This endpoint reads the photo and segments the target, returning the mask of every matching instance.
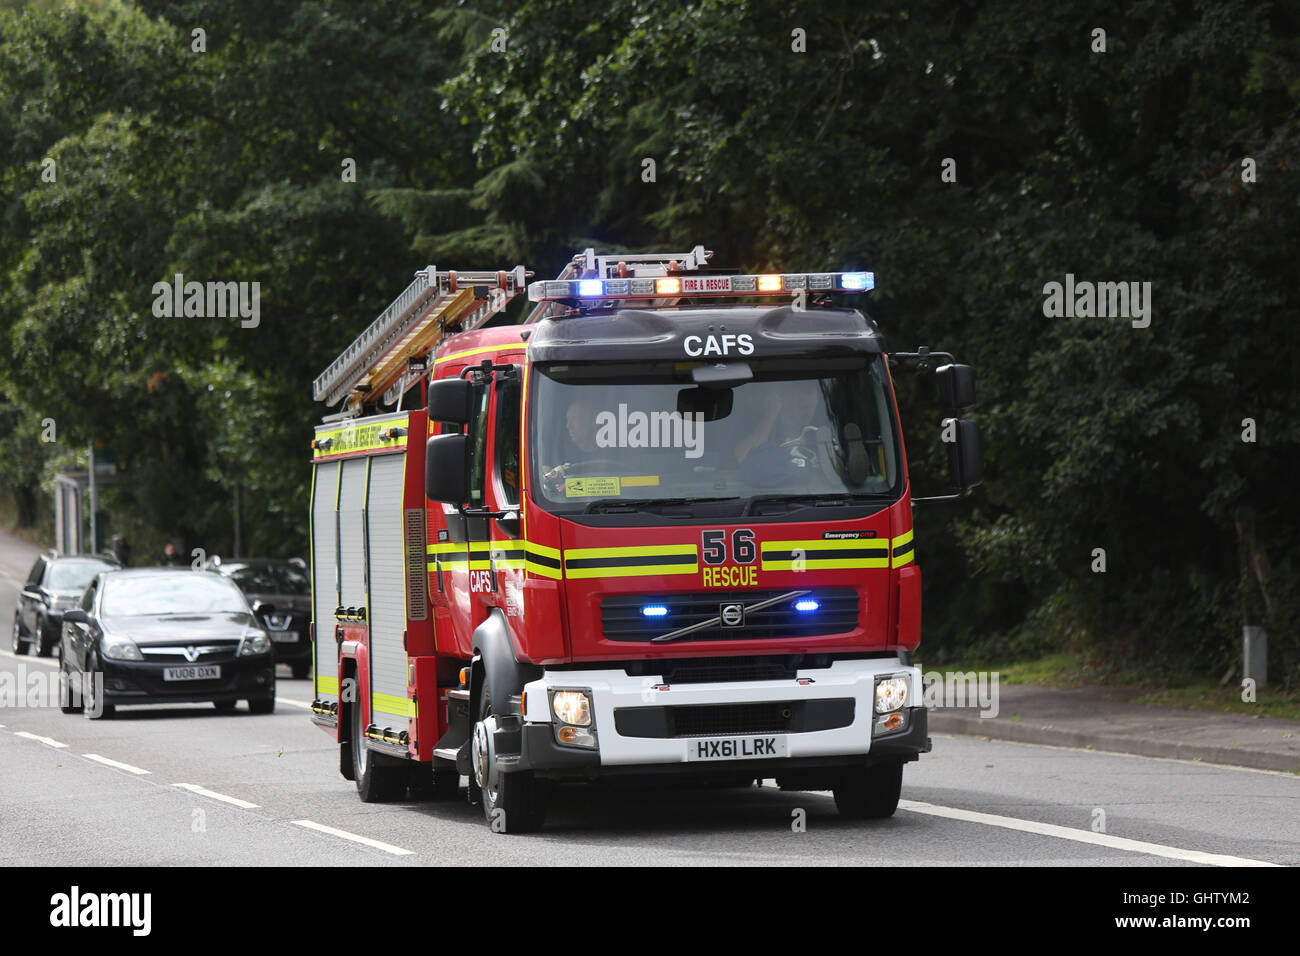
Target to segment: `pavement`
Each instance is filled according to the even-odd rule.
[[[990,739],[1155,757],[1181,759],[1263,770],[1300,773],[1300,721],[1176,708],[1136,703],[1132,699],[1143,692],[1132,688],[1081,687],[1062,688],[1033,685],[999,685],[997,715],[985,718],[977,707],[938,707],[928,714],[931,733],[967,735]],[[0,529],[0,573],[21,582],[41,549]]]
[[[932,733],[963,734],[998,740],[1076,748],[1153,757],[1183,759],[1263,770],[1300,773],[1300,721],[1249,715],[1230,714],[1136,703],[1132,699],[1144,692],[1133,688],[1078,687],[1049,687],[1033,685],[1003,685],[998,688],[998,713],[992,717],[981,717],[977,708],[935,708],[929,713],[929,728]],[[1263,687],[1256,694],[1265,696],[1269,688]]]

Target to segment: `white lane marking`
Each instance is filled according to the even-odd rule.
[[[88,753],[83,755],[85,758],[101,764],[123,770],[138,775],[146,775],[151,773],[151,772],[135,766],[110,759],[97,754],[92,754]]]
[[[276,696],[276,700],[277,704],[285,704],[303,708],[310,709],[312,705],[311,703],[283,697]]]
[[[1184,849],[1051,824],[900,799],[899,808],[914,812],[1043,835],[1089,844],[1162,857],[1218,866],[1274,867],[1280,865],[1269,862]]]
[[[18,655],[6,650],[0,650],[0,656],[7,657],[25,663],[34,663],[54,667],[59,667],[59,661],[54,658],[46,658],[27,655]]]
[[[24,731],[15,732],[15,736],[23,737],[34,740],[55,748],[66,748],[70,745],[58,741],[48,737],[39,735]]]
[[[378,849],[396,856],[414,855],[414,851],[409,850],[314,822],[310,820],[294,820],[293,824],[309,829],[317,831]]]
[[[186,783],[174,783],[174,787],[181,788],[199,795],[223,802],[245,809],[257,809],[259,805],[209,790],[197,785]]]

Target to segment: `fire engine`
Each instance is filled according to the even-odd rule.
[[[339,768],[365,802],[458,795],[462,775],[494,832],[527,832],[543,825],[549,799],[559,783],[669,776],[704,786],[741,786],[771,780],[781,789],[831,791],[842,816],[887,817],[897,807],[904,764],[931,750],[919,671],[909,659],[921,636],[921,573],[914,555],[911,489],[890,369],[905,359],[934,370],[952,417],[943,422],[955,492],[935,498],[958,498],[982,480],[978,429],[960,413],[974,403],[974,372],[944,352],[886,353],[880,329],[856,305],[876,284],[870,272],[736,274],[707,267],[711,254],[699,245],[686,253],[576,255],[555,280],[533,280],[526,268],[462,273],[429,266],[314,382],[315,399],[340,409],[317,426],[312,446],[311,539],[315,722],[338,741]],[[523,294],[534,306],[521,324],[505,324],[505,307]]]

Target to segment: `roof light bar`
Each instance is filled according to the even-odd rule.
[[[532,283],[528,288],[529,301],[580,300],[647,299],[671,297],[710,297],[762,295],[786,295],[804,291],[853,293],[874,289],[874,272],[847,272],[716,276],[694,275],[647,278],[545,280]]]

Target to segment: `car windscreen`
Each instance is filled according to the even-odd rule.
[[[237,566],[225,573],[247,594],[270,594],[307,595],[310,590],[310,583],[305,571],[293,565],[249,565]]]
[[[116,578],[106,577],[103,584],[102,612],[104,616],[137,616],[196,613],[200,614],[248,612],[246,601],[235,586],[217,575],[198,571]]]
[[[900,487],[900,462],[887,375],[881,355],[818,360],[794,359],[748,360],[753,379],[725,387],[698,387],[692,379],[693,362],[543,366],[537,369],[530,407],[537,410],[531,423],[530,454],[534,494],[548,509],[561,513],[586,510],[595,502],[617,501],[636,508],[636,501],[672,499],[832,498],[839,496],[889,496]]]
[[[56,561],[50,568],[46,586],[53,591],[83,591],[96,574],[114,567],[104,562],[94,561]]]

